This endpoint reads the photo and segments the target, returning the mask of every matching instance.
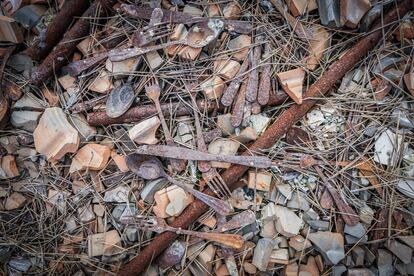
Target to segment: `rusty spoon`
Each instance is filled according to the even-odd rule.
[[[217,198],[208,195],[189,187],[186,185],[176,180],[170,176],[164,171],[163,166],[159,159],[154,157],[150,157],[146,158],[141,155],[133,153],[127,156],[126,159],[126,163],[129,169],[140,177],[147,180],[152,180],[160,178],[164,178],[173,184],[181,188],[192,195],[200,200],[209,206],[214,210],[221,215],[226,216],[232,211],[232,207],[226,202]]]

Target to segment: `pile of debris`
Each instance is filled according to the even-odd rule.
[[[1,3],[0,28],[0,242],[1,273],[7,275],[61,273],[75,275],[131,274],[160,275],[319,275],[414,275],[414,125],[413,0],[339,0],[184,1],[180,0],[136,1],[95,0],[27,1],[5,0]]]

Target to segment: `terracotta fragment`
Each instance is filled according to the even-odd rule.
[[[5,175],[5,178],[11,178],[19,176],[20,173],[19,172],[16,163],[15,157],[12,155],[8,155],[0,158],[1,164],[1,168],[3,171]]]
[[[314,10],[318,8],[317,7],[316,0],[287,0],[286,3],[293,16],[297,16],[302,15],[306,13]]]
[[[281,84],[284,91],[298,104],[302,104],[302,97],[303,83],[305,76],[305,72],[302,68],[299,68],[295,69],[283,72],[277,74],[278,79]]]
[[[77,151],[80,141],[78,133],[69,123],[63,110],[57,107],[52,107],[45,110],[33,134],[35,147],[38,152],[46,156],[49,161],[58,160],[63,157],[67,153],[72,153]]]
[[[110,148],[106,146],[97,144],[87,144],[79,150],[73,159],[69,171],[71,173],[78,171],[82,171],[87,169],[92,170],[100,170],[104,168],[108,161],[111,153]]]
[[[109,92],[110,90],[114,88],[110,77],[108,72],[106,70],[102,70],[99,74],[93,81],[89,86],[89,90],[99,93],[105,94]]]
[[[154,117],[150,118],[139,123],[132,128],[128,131],[128,134],[131,139],[132,140],[139,144],[154,144],[158,143],[158,139],[155,136],[156,132],[158,129],[161,123],[158,117],[154,116]]]

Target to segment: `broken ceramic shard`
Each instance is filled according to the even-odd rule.
[[[235,155],[240,145],[238,142],[233,141],[229,139],[221,138],[219,138],[209,144],[208,148],[208,152],[212,154],[229,155]],[[211,162],[211,166],[218,168],[226,168],[230,167],[230,164],[228,163],[213,161],[215,162]]]
[[[120,253],[123,249],[122,246],[121,239],[117,231],[118,230],[113,230],[103,233],[95,234],[88,236],[88,256],[91,257],[105,255],[109,256]]]
[[[142,60],[138,58],[133,57],[135,58],[131,58],[120,61],[112,61],[109,59],[107,59],[105,67],[108,71],[115,75],[120,74],[127,74],[132,72]]]
[[[112,90],[107,99],[106,104],[106,114],[111,118],[115,118],[119,117],[125,113],[131,106],[133,102],[135,97],[133,88],[130,83],[128,83],[119,86]]]
[[[398,191],[407,196],[414,199],[414,180],[406,179],[400,179],[398,182],[397,187]]]
[[[19,176],[19,172],[17,166],[15,157],[12,155],[5,155],[7,156],[0,157],[0,165],[2,171],[0,174],[0,179],[3,178],[3,179],[12,178]]]
[[[103,169],[106,165],[109,159],[111,152],[110,148],[107,146],[96,144],[87,144],[79,150],[73,159],[69,171],[71,173],[78,171],[82,171],[87,169],[92,170],[99,170]]]
[[[303,15],[316,9],[317,9],[317,7],[316,0],[287,0],[286,3],[293,16],[297,17],[295,16]]]
[[[283,89],[297,104],[301,104],[302,102],[302,97],[303,83],[305,76],[305,72],[302,68],[298,68],[296,69],[295,69],[283,72],[277,74],[278,79],[281,84]]]
[[[15,192],[8,196],[7,198],[4,205],[5,210],[12,210],[23,207],[26,202],[26,199],[21,193]]]
[[[336,0],[317,0],[317,4],[320,17],[321,21],[322,24],[329,27],[341,27],[345,24],[344,23],[341,17],[340,10],[340,1]]]
[[[384,165],[395,165],[398,161],[399,156],[405,152],[406,146],[403,141],[403,137],[401,135],[394,133],[391,129],[387,129],[377,136],[375,142],[375,146],[374,161],[380,163]]]
[[[325,50],[329,47],[330,37],[329,33],[323,28],[321,27],[314,27],[313,30],[313,37],[309,39],[309,55],[306,59],[307,67],[311,71],[316,69],[320,62],[323,56]]]
[[[201,84],[200,87],[204,92],[209,100],[216,100],[220,99],[222,94],[225,87],[225,83],[224,82],[220,77],[216,76],[213,77],[208,79]]]
[[[187,194],[184,190],[179,187],[173,185],[167,188],[167,195],[169,200],[169,204],[167,206],[165,210],[168,215],[176,217],[180,215],[184,210],[193,200],[191,196]]]
[[[369,0],[341,0],[340,2],[341,16],[343,16],[345,21],[345,25],[350,28],[356,28],[362,18],[371,7],[371,4]]]
[[[123,185],[122,185],[110,190],[105,191],[104,200],[106,202],[110,202],[123,203],[128,202],[128,197],[130,190],[127,186]]]
[[[252,43],[252,39],[251,36],[245,35],[241,35],[229,41],[228,45],[228,49],[235,52],[232,55],[233,58],[239,61],[243,61],[247,56],[249,51],[249,48]]]
[[[268,172],[257,172],[252,170],[248,172],[248,187],[251,189],[256,189],[262,191],[269,191],[272,179],[272,174]]]
[[[99,74],[93,81],[89,86],[88,89],[95,92],[104,94],[113,89],[113,85],[108,72],[106,70],[102,70]]]
[[[129,130],[128,133],[129,137],[135,142],[139,144],[154,144],[158,143],[158,139],[155,136],[156,132],[158,129],[160,125],[160,121],[158,117],[154,116],[139,123]]]
[[[253,260],[252,263],[261,271],[266,271],[267,269],[268,264],[270,260],[270,257],[275,246],[275,242],[271,239],[264,238],[259,240],[254,250]]]
[[[227,57],[223,57],[214,61],[214,67],[215,73],[219,75],[221,77],[227,80],[230,80],[234,78],[240,69],[241,66],[239,62],[232,60]]]
[[[80,141],[78,133],[68,122],[65,114],[61,108],[53,107],[45,110],[33,134],[35,147],[38,152],[46,156],[49,161],[58,160],[63,157],[67,153],[73,153],[77,151]]]

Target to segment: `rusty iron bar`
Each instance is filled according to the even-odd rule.
[[[376,45],[381,38],[383,33],[383,29],[388,29],[392,23],[397,21],[401,17],[405,15],[414,5],[414,0],[406,0],[401,2],[389,12],[385,16],[382,21],[377,23],[372,29],[373,31],[362,38],[325,72],[309,89],[304,96],[304,101],[302,105],[294,104],[277,118],[274,122],[255,143],[250,146],[249,150],[244,152],[243,155],[249,155],[250,152],[256,152],[271,147],[276,141],[282,137],[291,126],[301,118],[316,104],[317,100],[309,99],[323,96],[339,80],[362,58]],[[177,237],[176,233],[169,232],[161,234],[155,237],[150,244],[143,248],[140,254],[119,270],[118,275],[124,276],[129,275],[137,275],[144,271],[150,263],[162,253]],[[184,211],[181,215],[174,220],[171,226],[185,229],[206,211],[208,207],[197,199],[188,207]],[[238,179],[246,172],[248,168],[240,165],[233,165],[222,174],[223,178],[232,190],[236,188]],[[208,194],[213,195],[212,190],[206,189]]]
[[[112,9],[110,8],[115,1],[113,0],[100,0],[94,2],[83,14],[81,18],[74,24],[55,48],[36,69],[31,75],[31,83],[36,86],[40,86],[44,82],[67,63],[70,56],[75,50],[79,40],[89,34],[91,25],[90,18],[96,16],[97,14],[106,16],[112,13]]]
[[[89,124],[94,126],[101,125],[106,125],[126,123],[136,122],[157,114],[157,109],[156,111],[155,105],[141,105],[130,109],[123,115],[117,118],[111,118],[104,112],[96,112],[88,113],[87,120]],[[166,116],[170,116],[172,111],[175,116],[183,116],[192,114],[193,111],[189,108],[185,107],[185,105],[181,103],[173,103],[169,104],[161,104],[161,109],[165,117]],[[289,97],[283,92],[281,91],[276,94],[271,95],[269,101],[268,106],[273,106],[278,105],[284,102]],[[216,107],[216,103],[210,100],[206,105],[206,102],[202,100],[198,100],[197,104],[200,110],[207,109],[208,112],[212,112]]]
[[[27,49],[27,54],[33,59],[39,61],[43,60],[50,52],[53,48],[60,40],[67,29],[73,21],[75,17],[81,16],[90,5],[90,1],[80,0],[70,0],[66,1],[61,9],[55,16],[52,22],[48,25],[46,34],[44,40],[38,41],[33,45]]]

